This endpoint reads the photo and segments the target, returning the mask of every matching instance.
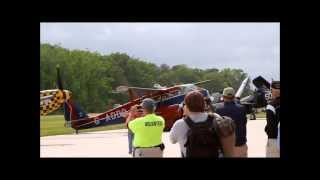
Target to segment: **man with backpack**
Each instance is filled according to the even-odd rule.
[[[172,144],[179,143],[182,157],[213,157],[218,158],[220,153],[222,153],[224,157],[233,157],[234,153],[235,134],[234,133],[235,126],[231,118],[224,117],[220,117],[219,115],[205,112],[205,101],[203,96],[200,92],[196,91],[191,91],[185,96],[183,109],[185,117],[175,122],[170,132],[169,138]]]

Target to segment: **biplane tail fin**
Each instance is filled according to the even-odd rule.
[[[270,83],[261,76],[259,76],[252,81],[254,85],[255,85],[257,89],[255,93],[255,103],[257,108],[263,107],[267,105],[267,102],[270,98]]]
[[[250,95],[243,98],[241,98],[240,102],[243,104],[249,105],[254,107],[257,108],[265,107],[267,105],[268,101],[270,98],[270,83],[261,76],[259,76],[254,79],[253,79],[252,83],[255,85],[256,89],[253,95]]]
[[[66,101],[65,100],[64,107],[64,117],[66,121],[66,126],[71,127],[71,124],[73,120],[77,120],[88,117],[87,113],[77,104],[75,103],[70,99]]]

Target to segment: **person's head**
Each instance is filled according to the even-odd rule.
[[[151,114],[155,112],[156,107],[155,102],[154,100],[150,98],[145,98],[147,99],[144,99],[140,105],[141,105],[143,109],[143,113],[146,114]]]
[[[273,81],[271,84],[271,94],[273,99],[279,97],[280,97],[280,81]]]
[[[223,92],[223,99],[225,102],[229,102],[234,100],[235,96],[235,91],[232,87],[228,87],[224,89]]]
[[[132,116],[132,118],[134,118],[141,117],[143,114],[143,110],[141,106],[139,105],[135,105],[130,108],[130,112]]]
[[[205,103],[204,96],[198,91],[192,91],[186,94],[184,101],[185,104],[184,109],[184,114],[186,115],[190,112],[204,112],[205,110]]]

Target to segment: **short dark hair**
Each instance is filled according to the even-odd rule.
[[[223,96],[223,99],[231,101],[235,99],[235,96]]]
[[[186,105],[191,112],[204,112],[205,110],[205,103],[203,95],[198,91],[191,91],[186,95],[184,100]]]
[[[143,100],[141,104],[141,105],[143,108],[144,109],[149,113],[153,113],[154,112],[156,107],[155,108],[155,103],[153,99],[149,98],[147,98]]]

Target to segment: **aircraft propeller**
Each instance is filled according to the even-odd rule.
[[[57,74],[57,83],[58,89],[62,91],[63,95],[63,99],[66,99],[66,93],[64,92],[61,78],[60,73],[60,66],[58,65],[56,66]]]

